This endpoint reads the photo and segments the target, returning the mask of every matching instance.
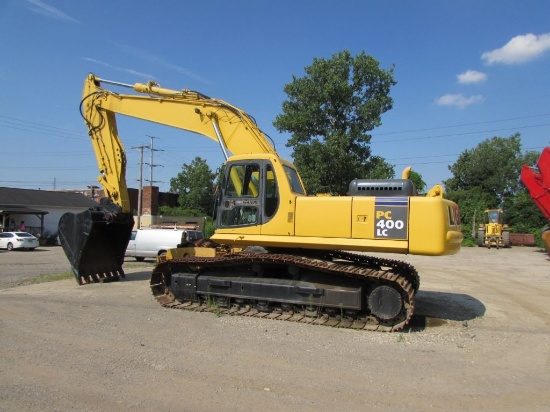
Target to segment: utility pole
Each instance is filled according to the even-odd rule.
[[[86,187],[90,189],[91,200],[95,200],[96,195],[95,190],[95,189],[99,189],[99,186],[92,185],[89,185]]]
[[[145,163],[150,166],[150,171],[149,186],[153,186],[154,181],[153,178],[153,168],[158,166],[160,165],[155,165],[153,162],[153,153],[156,151],[163,151],[160,149],[154,149],[153,140],[154,139],[158,139],[158,137],[148,135],[146,136],[150,138],[150,147],[149,145],[150,153],[150,163]]]
[[[138,199],[137,222],[137,228],[139,229],[141,228],[141,224],[140,220],[141,220],[142,198],[143,176],[142,170],[143,162],[143,150],[147,148],[151,148],[148,146],[136,146],[138,147],[133,147],[131,148],[140,150],[139,173],[139,180]]]

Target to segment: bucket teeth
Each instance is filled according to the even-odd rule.
[[[126,278],[122,270],[119,272],[110,272],[93,274],[85,276],[78,276],[78,280],[79,284],[98,283],[106,283],[118,281],[122,278]]]

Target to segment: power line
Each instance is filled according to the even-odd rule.
[[[0,115],[0,119],[9,119],[7,120],[0,120],[0,125],[8,128],[30,132],[61,137],[71,139],[82,140],[86,140],[89,138],[86,134],[67,129],[61,128],[40,123],[38,123]],[[70,135],[77,136],[75,137],[70,137]]]
[[[399,131],[389,132],[377,134],[379,136],[410,133],[416,132],[427,131],[444,129],[460,127],[470,126],[486,124],[502,122],[527,119],[548,116],[550,116],[550,112],[546,114],[542,114],[527,116],[518,117],[506,119],[493,120],[480,122],[459,124],[457,125],[442,126],[430,128],[414,129]]]
[[[486,133],[490,133],[509,130],[513,130],[533,128],[550,126],[550,122],[546,124],[534,125],[496,129],[479,131],[471,132],[463,132],[451,134],[430,136],[418,137],[397,139],[378,141],[372,141],[371,144],[382,143],[405,141],[421,140],[437,138],[462,136],[478,134]]]
[[[397,160],[418,159],[432,158],[449,157],[455,157],[460,155],[460,153],[456,154],[443,154],[439,155],[417,156],[413,157],[395,158],[384,159],[388,161],[393,160]],[[546,146],[535,146],[537,147],[532,147],[524,148],[523,150],[524,152],[530,150],[539,150],[544,148]],[[440,162],[429,162],[432,163],[442,163]]]
[[[4,127],[12,128],[20,130],[29,131],[35,133],[42,132],[40,133],[48,132],[45,134],[61,137],[69,138],[71,137],[59,135],[59,133],[64,134],[68,134],[78,136],[84,139],[89,138],[85,134],[62,128],[15,118],[7,116],[0,115],[0,119],[7,119],[12,121],[2,121],[9,126],[0,124]],[[373,134],[373,137],[386,136],[398,134],[404,134],[418,132],[457,128],[469,126],[475,126],[479,125],[529,119],[550,116],[550,113],[543,113],[534,115],[484,121],[480,122],[466,123],[454,125],[440,126],[429,128],[413,129],[398,131],[379,133]],[[487,130],[443,135],[429,136],[418,138],[391,140],[385,140],[384,142],[400,141],[407,140],[414,140],[441,137],[450,137],[468,134],[484,133],[515,129],[523,129],[527,128],[549,126],[550,124],[535,125],[518,126],[499,129]],[[32,129],[21,129],[21,126]],[[23,124],[13,123],[13,121],[18,122]]]
[[[435,127],[431,128],[415,129],[374,134],[372,144],[405,141],[414,141],[426,139],[443,138],[497,132],[507,130],[525,129],[550,126],[548,123],[544,124],[519,126],[488,130],[453,133],[418,137],[384,140],[375,140],[377,137],[418,132],[457,128],[471,126],[544,117],[550,115],[550,113],[527,116],[522,116],[506,119],[491,120],[487,121]],[[47,135],[78,140],[87,140],[89,136],[71,130],[1,115],[0,116],[0,128],[9,128]],[[2,155],[13,156],[23,155],[28,156],[78,156],[86,155],[90,153],[81,151],[69,152],[13,152],[3,151]],[[388,160],[408,160],[407,164],[416,159],[424,159],[456,156],[460,154],[440,154],[442,155],[420,156],[403,158],[387,159]],[[153,151],[161,151],[153,148],[153,136],[149,136],[151,140],[151,160],[148,164],[151,168],[149,181],[151,185],[155,182],[153,178],[153,167],[162,166],[153,164]],[[187,153],[191,150],[195,152],[213,152],[220,149],[192,146],[180,150]],[[33,166],[33,170],[65,170],[67,165],[58,167],[40,167]],[[175,148],[167,153],[168,157],[176,161],[181,161],[181,158],[174,156],[180,149]],[[449,163],[450,161],[431,161],[415,164],[426,164]],[[21,166],[10,166],[9,169],[25,169],[29,166],[23,165]],[[3,181],[6,183],[23,185],[21,181]],[[527,148],[523,150],[536,150],[541,149],[545,146]],[[89,168],[71,168],[71,170],[89,170]],[[74,182],[66,181],[57,183],[68,185]],[[48,185],[52,183],[50,182],[39,182]],[[0,170],[8,168],[0,166]],[[128,167],[129,170],[135,167]]]

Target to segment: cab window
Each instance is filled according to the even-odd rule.
[[[295,169],[292,168],[285,165],[284,167],[285,171],[286,174],[291,187],[291,189],[294,193],[301,194],[305,194],[305,191],[302,185],[299,177]]]

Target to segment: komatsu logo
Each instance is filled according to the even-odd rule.
[[[375,204],[375,238],[388,239],[407,239],[408,227],[408,198],[404,197],[396,197],[394,198],[377,198]]]

